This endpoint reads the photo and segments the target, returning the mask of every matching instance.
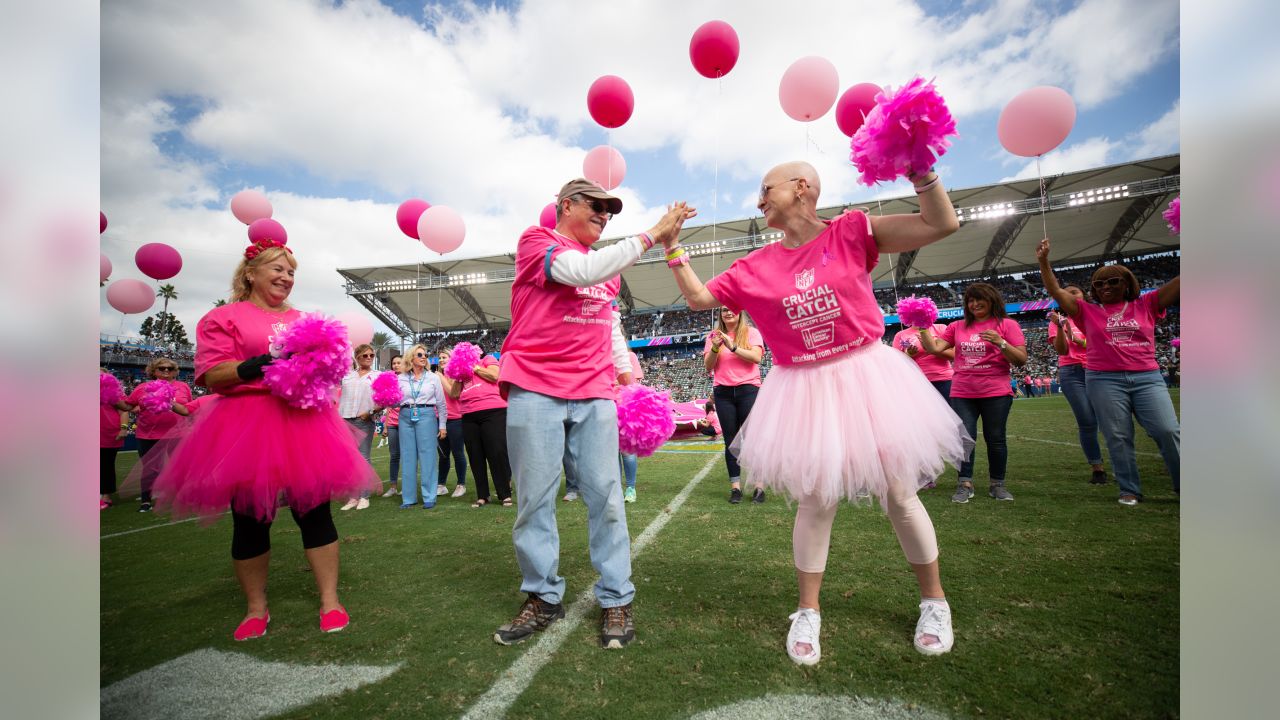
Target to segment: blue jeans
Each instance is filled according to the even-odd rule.
[[[1060,366],[1059,371],[1059,383],[1077,422],[1079,433],[1079,442],[1089,465],[1102,465],[1101,450],[1097,439],[1098,423],[1086,390],[1086,379],[1083,365],[1073,364]]]
[[[638,463],[638,457],[633,454],[621,454],[621,463],[625,479],[625,486],[628,488],[635,488],[637,475]]]
[[[1010,396],[980,398],[950,398],[950,404],[962,421],[967,432],[976,442],[978,418],[982,419],[982,435],[987,447],[987,455],[989,467],[989,477],[993,485],[1004,485],[1008,457],[1006,431],[1007,421],[1014,399]],[[970,450],[969,454],[959,470],[959,478],[963,481],[972,481],[975,449]]]
[[[1090,371],[1086,372],[1086,389],[1108,448],[1113,468],[1121,493],[1142,497],[1134,444],[1134,417],[1156,443],[1172,480],[1174,492],[1180,492],[1180,425],[1160,371],[1130,372]]]
[[[512,386],[508,397],[507,424],[508,449],[519,502],[512,536],[522,576],[521,592],[535,594],[545,602],[559,604],[564,600],[565,580],[558,575],[559,539],[556,518],[556,498],[560,473],[566,457],[572,459],[579,492],[588,512],[589,547],[592,564],[600,576],[593,589],[600,605],[605,608],[630,604],[636,592],[631,577],[630,546],[618,466],[618,436],[616,406],[612,399],[563,400]]]
[[[930,383],[939,393],[944,399],[949,401],[952,382],[951,380],[944,380],[940,381],[930,381]]]
[[[438,473],[436,454],[439,424],[433,407],[420,408],[420,417],[416,422],[412,418],[412,409],[403,408],[400,417],[400,440],[402,455],[403,479],[401,484],[402,504],[411,505],[418,502],[418,492],[420,487],[423,508],[435,507]],[[419,469],[422,475],[418,479]]]

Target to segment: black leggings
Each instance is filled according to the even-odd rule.
[[[506,407],[465,413],[461,419],[466,453],[475,480],[477,499],[489,500],[489,480],[485,461],[493,475],[494,487],[501,501],[511,497],[510,480],[511,475],[506,440]]]
[[[147,455],[157,443],[157,439],[144,439],[138,438],[138,462],[142,465],[141,476],[141,491],[140,502],[152,503],[152,489],[160,470],[154,457],[149,464],[145,459]]]
[[[742,425],[747,420],[757,396],[758,386],[747,384],[734,386],[716,385],[713,391],[713,397],[716,411],[721,427],[725,446],[724,455],[729,477],[737,479],[740,475],[740,469],[737,459],[729,449]]]
[[[108,495],[116,492],[117,486],[116,461],[119,448],[111,448],[101,447],[100,452],[100,495]]]
[[[269,533],[272,521],[259,521],[255,516],[242,514],[232,509],[233,520],[232,557],[236,560],[248,560],[262,555],[270,550],[270,540]],[[293,519],[300,529],[305,550],[324,546],[337,541],[338,535],[332,517],[329,502],[324,502],[301,516],[295,509],[290,509]]]
[[[461,419],[447,419],[446,432],[446,437],[438,439],[437,453],[438,461],[438,485],[445,485],[449,475],[451,459],[456,470],[457,476],[456,486],[466,486],[466,455],[464,451],[464,439]]]

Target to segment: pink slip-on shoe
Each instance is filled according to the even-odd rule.
[[[329,633],[341,631],[349,625],[350,621],[350,617],[344,607],[340,606],[339,607],[326,613],[321,613],[320,618],[320,628],[322,632]]]
[[[237,641],[244,641],[259,638],[265,636],[270,619],[269,612],[265,617],[259,618],[249,618],[243,621],[236,629],[233,634],[233,638]]]

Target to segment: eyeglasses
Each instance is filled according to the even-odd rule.
[[[759,199],[763,200],[771,190],[786,183],[804,179],[800,177],[793,177],[786,180],[770,185],[763,184],[760,186]]]
[[[372,353],[366,353],[358,356],[360,358],[373,358],[375,355]]]
[[[598,198],[588,198],[584,196],[578,196],[581,198],[580,202],[588,206],[594,214],[605,214],[606,218],[612,219],[614,213],[608,212],[608,203]]]
[[[1124,282],[1123,278],[1117,277],[1112,277],[1101,280],[1096,280],[1092,281],[1092,287],[1096,288],[1107,287],[1118,287]]]

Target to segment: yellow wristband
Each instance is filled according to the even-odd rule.
[[[680,246],[676,246],[670,253],[666,254],[665,259],[669,262],[678,258],[685,254],[684,248]]]
[[[718,347],[713,347],[712,350],[713,353],[719,353],[720,351],[720,347],[716,346]]]

